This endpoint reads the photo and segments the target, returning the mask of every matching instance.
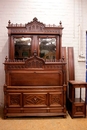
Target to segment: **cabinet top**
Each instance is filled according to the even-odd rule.
[[[69,83],[74,85],[87,84],[86,82],[78,80],[69,80]]]
[[[63,27],[62,28],[62,24],[61,20],[58,26],[54,25],[56,24],[50,25],[51,24],[47,25],[39,21],[38,20],[36,17],[32,20],[34,21],[29,22],[26,24],[16,24],[18,23],[15,24],[11,23],[10,19],[8,22],[8,26],[7,27],[9,31],[8,34],[32,34],[30,33],[35,34],[57,34],[62,35],[62,31]]]

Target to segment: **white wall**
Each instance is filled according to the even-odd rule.
[[[70,46],[74,47],[75,66],[75,76],[76,80],[81,80],[85,81],[85,70],[86,72],[85,66],[85,62],[78,62],[78,60],[79,50],[84,52],[85,55],[86,47],[86,39],[87,21],[87,0],[0,0],[0,105],[3,105],[3,86],[5,82],[5,78],[4,69],[3,63],[6,55],[8,55],[8,36],[7,32],[8,32],[6,27],[8,23],[8,22],[10,19],[12,23],[25,23],[32,21],[33,18],[37,16],[38,20],[46,24],[54,24],[59,25],[60,20],[61,20],[64,28],[63,33],[63,38],[62,42],[63,46],[69,47]]]

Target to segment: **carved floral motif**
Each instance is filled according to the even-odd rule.
[[[61,102],[62,98],[61,100],[61,95],[59,94],[51,94],[50,97],[50,104],[53,105],[62,105]]]
[[[76,112],[83,112],[83,106],[76,106]]]
[[[20,95],[10,95],[10,105],[20,105]]]
[[[43,62],[36,60],[32,60],[34,61],[29,61],[26,63],[26,67],[29,68],[42,68],[43,66]]]

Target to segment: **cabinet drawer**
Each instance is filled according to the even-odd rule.
[[[47,93],[23,93],[23,106],[26,107],[46,107],[48,103],[48,99],[47,101],[48,98]]]
[[[86,110],[85,102],[83,103],[79,102],[77,103],[73,103],[73,116],[85,116]]]

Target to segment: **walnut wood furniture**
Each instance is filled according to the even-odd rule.
[[[69,114],[70,114],[72,118],[77,117],[86,117],[86,92],[85,90],[85,98],[84,96],[85,99],[82,99],[82,88],[86,88],[84,89],[86,90],[87,84],[86,82],[80,81],[70,80],[69,83],[69,95],[68,104],[68,108]],[[78,99],[75,95],[76,91],[76,88],[80,89],[79,93],[79,97]]]
[[[40,22],[39,22],[37,18],[35,18],[30,22],[24,25],[20,24],[13,24],[9,21],[7,28],[8,29],[9,45],[9,56],[5,58],[4,66],[5,68],[5,74],[4,95],[4,118],[8,117],[27,116],[62,116],[66,117],[66,62],[65,62],[63,53],[65,53],[65,48],[62,49],[62,30],[63,28],[61,23],[61,21],[59,26],[51,25],[48,26]]]
[[[75,80],[75,75],[74,62],[74,48],[72,47],[67,47],[68,59],[68,79],[71,80]]]

